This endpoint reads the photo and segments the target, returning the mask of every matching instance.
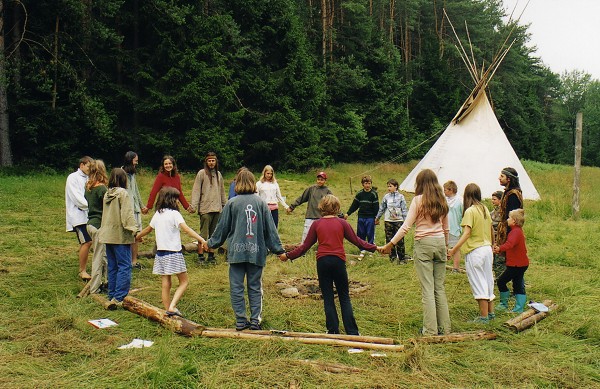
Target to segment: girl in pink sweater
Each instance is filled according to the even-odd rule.
[[[423,311],[423,327],[421,331],[423,335],[449,334],[451,326],[445,288],[445,269],[447,258],[448,230],[448,206],[442,189],[434,172],[428,168],[420,172],[416,178],[415,196],[410,205],[406,219],[394,237],[384,246],[377,249],[381,254],[388,254],[391,250],[406,234],[414,224],[416,226],[414,239],[413,256],[416,272],[421,284]]]

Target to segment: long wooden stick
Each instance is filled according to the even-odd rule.
[[[493,332],[489,331],[479,331],[475,332],[459,333],[445,335],[427,336],[411,339],[411,343],[446,343],[467,341],[482,340],[492,340],[497,338],[497,334]]]
[[[288,337],[283,334],[275,335],[268,330],[268,334],[260,334],[253,331],[249,332],[243,331],[232,331],[228,329],[218,329],[214,328],[210,329],[187,319],[175,316],[168,316],[165,311],[132,296],[127,296],[123,301],[123,308],[137,314],[159,323],[163,326],[177,333],[187,336],[198,336],[214,338],[264,339],[282,339],[288,341],[293,340],[308,344],[325,344],[349,347],[395,351],[403,351],[404,345],[373,343],[316,337]]]
[[[356,342],[336,339],[318,338],[290,337],[279,336],[275,338],[287,341],[297,341],[306,344],[315,344],[341,346],[345,347],[391,351],[404,351],[404,345],[397,345],[381,344],[362,342]],[[217,338],[248,339],[258,339],[265,340],[274,338],[274,335],[267,335],[257,334],[253,331],[249,332],[243,331],[238,331],[234,332],[228,331],[208,330],[204,329],[200,334],[202,337]]]
[[[271,335],[274,337],[291,337],[295,338],[299,337],[308,338],[334,339],[358,342],[364,342],[380,344],[387,344],[391,345],[395,344],[394,339],[390,338],[356,335],[333,334],[317,333],[310,333],[286,331],[266,330],[259,330],[257,331],[252,331],[253,334],[267,335]],[[225,329],[206,327],[204,331],[217,331],[236,332],[236,329]]]

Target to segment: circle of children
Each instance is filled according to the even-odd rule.
[[[326,186],[327,173],[318,172],[315,185],[308,187],[289,207],[285,202],[271,166],[266,165],[258,182],[248,169],[240,168],[229,190],[231,198],[227,201],[216,153],[210,152],[206,155],[203,168],[196,174],[190,204],[185,198],[174,157],[164,156],[146,205],[142,202],[136,179],[137,153],[128,151],[121,168],[114,168],[108,177],[104,162],[87,157],[80,158],[78,170],[69,175],[66,184],[66,211],[67,231],[75,231],[79,242],[79,277],[90,282],[90,293],[106,293],[113,304],[121,305],[129,291],[133,268],[142,268],[137,261],[138,241],[155,229],[156,252],[152,273],[161,276],[163,306],[168,316],[183,316],[176,306],[189,284],[181,243],[180,230],[198,241],[198,263],[215,263],[214,251],[227,241],[231,303],[235,316],[237,330],[261,330],[262,298],[262,274],[269,249],[283,261],[299,258],[317,242],[316,261],[319,284],[323,296],[327,333],[339,333],[339,323],[334,300],[334,284],[338,295],[345,334],[359,335],[349,295],[344,239],[359,247],[361,260],[367,251],[389,254],[390,261],[405,265],[411,258],[405,254],[404,237],[415,224],[413,259],[422,292],[423,324],[422,335],[448,334],[452,330],[444,285],[447,259],[453,262],[453,272],[457,272],[461,253],[465,255],[466,273],[480,313],[474,322],[485,323],[494,318],[494,269],[501,300],[495,311],[507,310],[510,294],[506,283],[512,281],[516,303],[512,312],[522,312],[526,301],[523,276],[529,265],[522,228],[524,221],[523,204],[517,171],[511,167],[501,170],[498,183],[506,188],[492,195],[494,208],[491,214],[483,203],[480,188],[474,183],[467,185],[461,201],[455,182],[450,181],[441,186],[434,172],[427,169],[420,172],[416,178],[415,197],[408,207],[395,179],[387,180],[387,192],[380,203],[369,175],[362,178],[363,189],[357,193],[347,213],[340,213],[340,202]],[[278,235],[278,202],[290,213],[301,204],[307,203],[302,243],[286,254]],[[198,213],[200,220],[200,235],[187,225],[179,211],[178,202],[190,213]],[[379,247],[373,244],[375,227],[383,216],[387,244]],[[358,209],[357,234],[345,219]],[[148,226],[142,229],[142,215],[154,208],[155,212]],[[171,297],[171,275],[177,275],[179,284]],[[86,272],[89,249],[93,249],[91,275]],[[246,312],[244,279],[246,279],[250,317]]]

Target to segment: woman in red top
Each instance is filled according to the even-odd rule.
[[[357,237],[351,226],[342,218],[338,218],[341,206],[338,198],[333,195],[325,195],[317,206],[323,218],[317,220],[312,224],[302,245],[291,251],[280,255],[280,261],[292,260],[301,256],[318,241],[318,246],[316,255],[319,284],[323,297],[327,331],[331,334],[339,334],[339,321],[335,305],[333,287],[334,283],[337,291],[341,309],[343,323],[346,334],[351,335],[359,335],[350,299],[349,292],[345,253],[343,244],[344,238],[351,242],[360,249],[374,252],[377,247]]]
[[[186,210],[191,213],[193,210],[185,198],[181,186],[181,179],[178,173],[175,158],[169,155],[167,155],[162,158],[161,166],[158,174],[155,180],[146,206],[148,210],[142,213],[146,214],[149,210],[153,208],[156,197],[162,187],[173,187],[179,191],[179,201]]]
[[[507,223],[510,229],[505,243],[500,246],[494,246],[494,253],[506,252],[506,269],[497,280],[498,288],[500,292],[500,304],[496,308],[497,311],[508,310],[508,300],[510,293],[507,284],[510,280],[512,282],[516,303],[512,312],[522,313],[527,300],[523,281],[524,273],[528,268],[529,262],[524,234],[522,229],[525,219],[523,209],[516,209],[509,212]]]

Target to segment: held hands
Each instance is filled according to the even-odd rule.
[[[375,223],[375,225],[379,225],[379,219],[375,219],[374,225]]]
[[[391,242],[388,242],[386,245],[377,247],[377,251],[381,254],[390,254],[393,246]]]
[[[349,215],[346,213],[347,214],[343,214],[343,217],[346,221],[347,220]]]
[[[195,210],[191,204],[187,209],[188,212],[190,213],[194,213],[195,211]]]
[[[142,207],[144,208],[141,208],[141,213],[145,215],[148,214],[149,210],[150,209],[146,207]]]
[[[495,245],[494,247],[493,245],[493,253],[497,254],[501,253],[500,252],[499,246]]]
[[[208,251],[209,249],[208,245],[206,240],[204,240],[201,242],[202,246],[202,250],[204,251]],[[200,250],[200,245],[199,248]]]
[[[291,214],[293,211],[294,210],[290,207],[288,207],[287,209],[286,207],[286,212],[287,214]]]
[[[143,242],[143,238],[141,237],[139,231],[135,236],[135,241],[138,242]]]
[[[283,253],[278,256],[280,260],[280,261],[284,262],[288,260],[288,258],[286,254],[287,253]]]

